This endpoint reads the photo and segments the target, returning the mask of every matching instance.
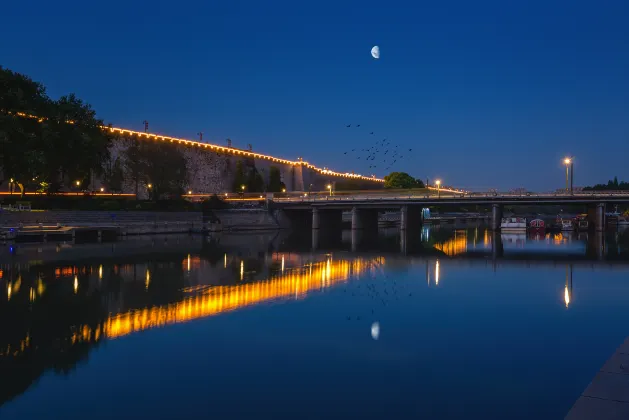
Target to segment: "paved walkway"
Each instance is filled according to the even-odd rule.
[[[603,366],[573,406],[565,418],[567,420],[604,420],[629,419],[629,336]]]

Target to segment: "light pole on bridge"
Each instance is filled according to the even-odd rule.
[[[441,180],[436,180],[435,183],[437,187],[438,197],[439,199],[440,197],[440,190]]]
[[[572,193],[573,191],[574,168],[574,163],[573,158],[568,158],[568,157],[564,159],[564,163],[566,166],[566,192]]]

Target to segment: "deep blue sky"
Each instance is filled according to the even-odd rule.
[[[238,148],[252,143],[255,150],[292,159],[300,156],[320,166],[371,173],[366,162],[345,156],[342,151],[363,146],[375,140],[368,131],[415,151],[394,167],[419,177],[442,178],[445,183],[477,188],[525,186],[536,190],[563,187],[561,159],[566,153],[576,156],[575,185],[602,182],[614,176],[629,180],[629,4],[626,0],[586,1],[480,1],[458,0],[438,2],[344,1],[107,1],[34,1],[3,4],[0,32],[0,64],[44,83],[53,98],[72,91],[91,104],[107,123],[141,130],[144,118],[150,122],[150,131],[191,138],[203,130],[204,140],[223,143],[228,136]],[[381,60],[371,59],[370,48],[377,43],[381,48]],[[360,129],[345,129],[350,124],[362,124]]]

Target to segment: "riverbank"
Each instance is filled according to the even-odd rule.
[[[5,239],[41,241],[51,239],[75,239],[77,235],[96,238],[135,235],[214,232],[227,231],[248,231],[275,230],[289,227],[288,223],[283,223],[281,215],[274,214],[264,209],[230,209],[214,211],[209,219],[204,221],[203,212],[113,211],[8,211],[0,213],[0,232]]]

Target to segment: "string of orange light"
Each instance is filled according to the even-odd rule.
[[[324,175],[377,182],[384,182],[384,179],[380,179],[374,176],[366,176],[348,172],[344,173],[333,171],[326,168],[320,168],[303,160],[293,161],[268,155],[257,153],[250,151],[208,143],[199,142],[186,139],[155,134],[114,127],[101,126],[102,130],[107,130],[111,132],[132,137],[144,138],[152,140],[157,140],[180,144],[205,149],[216,152],[228,153],[233,155],[238,156],[260,159],[295,166],[302,166]],[[40,122],[46,120],[37,116],[19,112],[14,114],[23,117],[36,119]],[[73,121],[67,121],[68,123],[73,124]]]

